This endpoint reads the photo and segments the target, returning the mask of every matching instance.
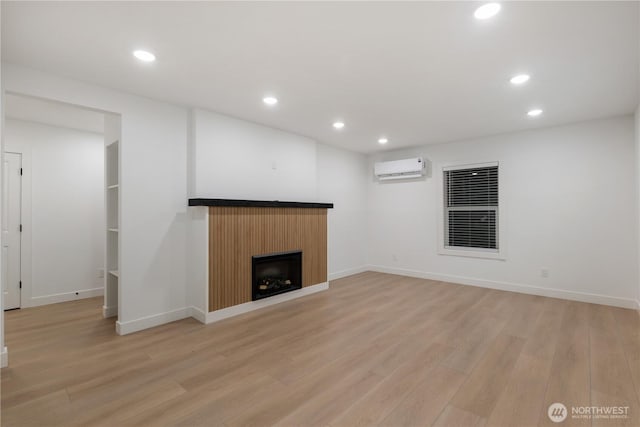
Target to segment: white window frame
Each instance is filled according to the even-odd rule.
[[[502,260],[506,260],[506,229],[504,179],[504,162],[498,161],[489,161],[491,162],[443,164],[433,169],[439,171],[436,182],[439,189],[438,224],[437,223],[438,237],[438,255],[465,257]],[[449,247],[445,245],[446,240],[446,224],[448,217],[445,213],[446,208],[445,204],[444,171],[488,167],[493,167],[498,166],[498,198],[497,217],[498,223],[496,240],[497,238],[498,249],[476,248]],[[487,210],[487,207],[478,207],[478,209]]]

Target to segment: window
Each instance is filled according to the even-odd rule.
[[[482,165],[447,168],[443,169],[444,193],[444,243],[445,249],[471,249],[480,251],[497,252],[499,248],[498,229],[499,214],[498,179],[498,165],[497,163]]]

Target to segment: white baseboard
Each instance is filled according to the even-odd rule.
[[[290,300],[298,298],[325,290],[329,288],[328,282],[318,284],[265,299],[242,304],[208,313],[206,313],[198,307],[192,306],[168,312],[150,316],[126,322],[116,321],[116,332],[120,335],[125,335],[186,318],[191,317],[204,324],[212,323],[227,318]],[[103,314],[107,308],[103,307]],[[117,307],[115,307],[115,312],[117,316]]]
[[[116,332],[120,335],[124,335],[168,323],[186,318],[191,316],[191,312],[190,308],[183,308],[175,310],[124,322],[116,321]]]
[[[575,301],[635,309],[639,309],[639,302],[633,299],[622,298],[590,293],[571,291],[553,288],[543,288],[535,286],[495,281],[459,276],[426,272],[415,270],[373,265],[369,265],[368,270],[373,271],[399,275],[433,280],[500,290],[542,296]]]
[[[71,292],[48,295],[44,296],[34,297],[28,300],[26,305],[21,308],[24,308],[66,302],[76,300],[101,296],[104,294],[104,287],[96,288]]]
[[[106,307],[108,306],[103,306],[103,317],[106,318],[113,317],[118,315],[118,307],[116,306]]]
[[[327,282],[322,283],[306,287],[293,291],[263,299],[257,301],[253,301],[245,303],[222,309],[207,313],[206,318],[206,324],[212,323],[231,317],[277,304],[294,299],[309,295],[329,289],[329,283]]]
[[[368,270],[368,266],[365,265],[358,267],[344,270],[328,274],[328,279],[329,281],[334,280],[360,273],[364,272]]]
[[[193,306],[191,306],[190,308],[189,306],[190,313],[190,317],[194,318],[195,319],[204,324],[206,323],[206,312],[197,307]]]
[[[0,368],[3,368],[8,366],[8,349],[5,345],[0,355]]]

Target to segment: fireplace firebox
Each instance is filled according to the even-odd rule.
[[[252,299],[253,301],[288,292],[302,287],[302,251],[292,251],[288,252],[283,252],[252,256]]]

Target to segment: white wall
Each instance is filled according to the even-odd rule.
[[[2,71],[0,66],[0,165],[4,165],[3,150],[4,152],[4,107],[5,99],[4,80]],[[5,345],[4,334],[4,311],[0,309],[0,368],[8,366],[8,350]],[[0,292],[0,308],[4,307],[3,296],[3,292]],[[0,278],[4,277],[4,271],[1,269],[5,266],[0,265]],[[3,176],[3,167],[0,167],[0,176]],[[4,289],[4,283],[0,282],[0,289]],[[0,236],[0,247],[2,247],[2,242]],[[2,206],[0,206],[0,213],[2,210]],[[1,35],[0,37],[0,46],[1,44]],[[1,201],[2,197],[0,197],[0,205]],[[0,20],[1,18],[1,11],[0,13]]]
[[[639,276],[637,294],[636,298],[640,307],[640,103],[636,110],[634,118],[635,120],[635,155],[636,177],[636,198],[637,204],[636,208],[637,222],[636,226],[637,228],[637,243],[639,247],[637,263],[639,271]]]
[[[357,273],[365,270],[366,258],[367,228],[366,230],[367,202],[366,193],[368,172],[367,161],[364,155],[343,150],[323,144],[317,144],[317,168],[318,200],[327,201],[334,203],[334,209],[328,209],[328,262],[329,280]]]
[[[97,272],[104,267],[105,228],[104,223],[104,148],[103,135],[19,120],[7,119],[5,123],[5,151],[22,153],[24,173],[23,180],[23,204],[22,221],[25,226],[23,236],[23,273],[22,306],[25,307],[99,295],[103,293],[103,280]]]
[[[421,155],[432,161],[433,175],[425,180],[379,184],[369,179],[368,262],[376,269],[471,284],[628,306],[633,306],[637,295],[638,269],[634,172],[633,118],[629,116],[447,144],[433,145],[370,157],[370,162]],[[507,257],[505,261],[438,255],[438,210],[442,209],[441,164],[501,161],[502,183],[506,204],[504,208],[506,224]],[[549,269],[549,278],[541,278],[541,268]]]
[[[120,184],[121,210],[120,239],[121,256],[120,275],[120,301],[118,326],[122,334],[189,316],[186,298],[186,275],[187,151],[187,109],[45,73],[13,64],[3,63],[2,76],[5,90],[121,114],[121,180]]]
[[[186,290],[187,304],[191,307],[191,315],[203,323],[205,323],[206,317],[208,310],[208,270],[209,266],[208,251],[208,208],[201,206],[189,208],[187,220],[187,265]]]
[[[202,110],[193,110],[195,127],[192,133],[196,142],[194,148],[194,183],[193,194],[205,195],[210,198],[269,200],[316,201],[316,142],[308,138],[227,116]]]
[[[332,279],[363,270],[365,265],[366,223],[366,189],[367,163],[366,156],[317,143],[312,139],[204,110],[194,110],[191,122],[193,139],[190,149],[190,164],[194,164],[189,181],[193,183],[190,197],[325,202],[333,202],[335,207],[328,212],[329,279]],[[193,266],[190,271],[202,270],[202,256],[197,254],[205,250],[203,240],[189,245],[202,248],[190,257],[190,263],[198,261],[200,267]],[[206,226],[194,216],[192,239],[197,237]]]

